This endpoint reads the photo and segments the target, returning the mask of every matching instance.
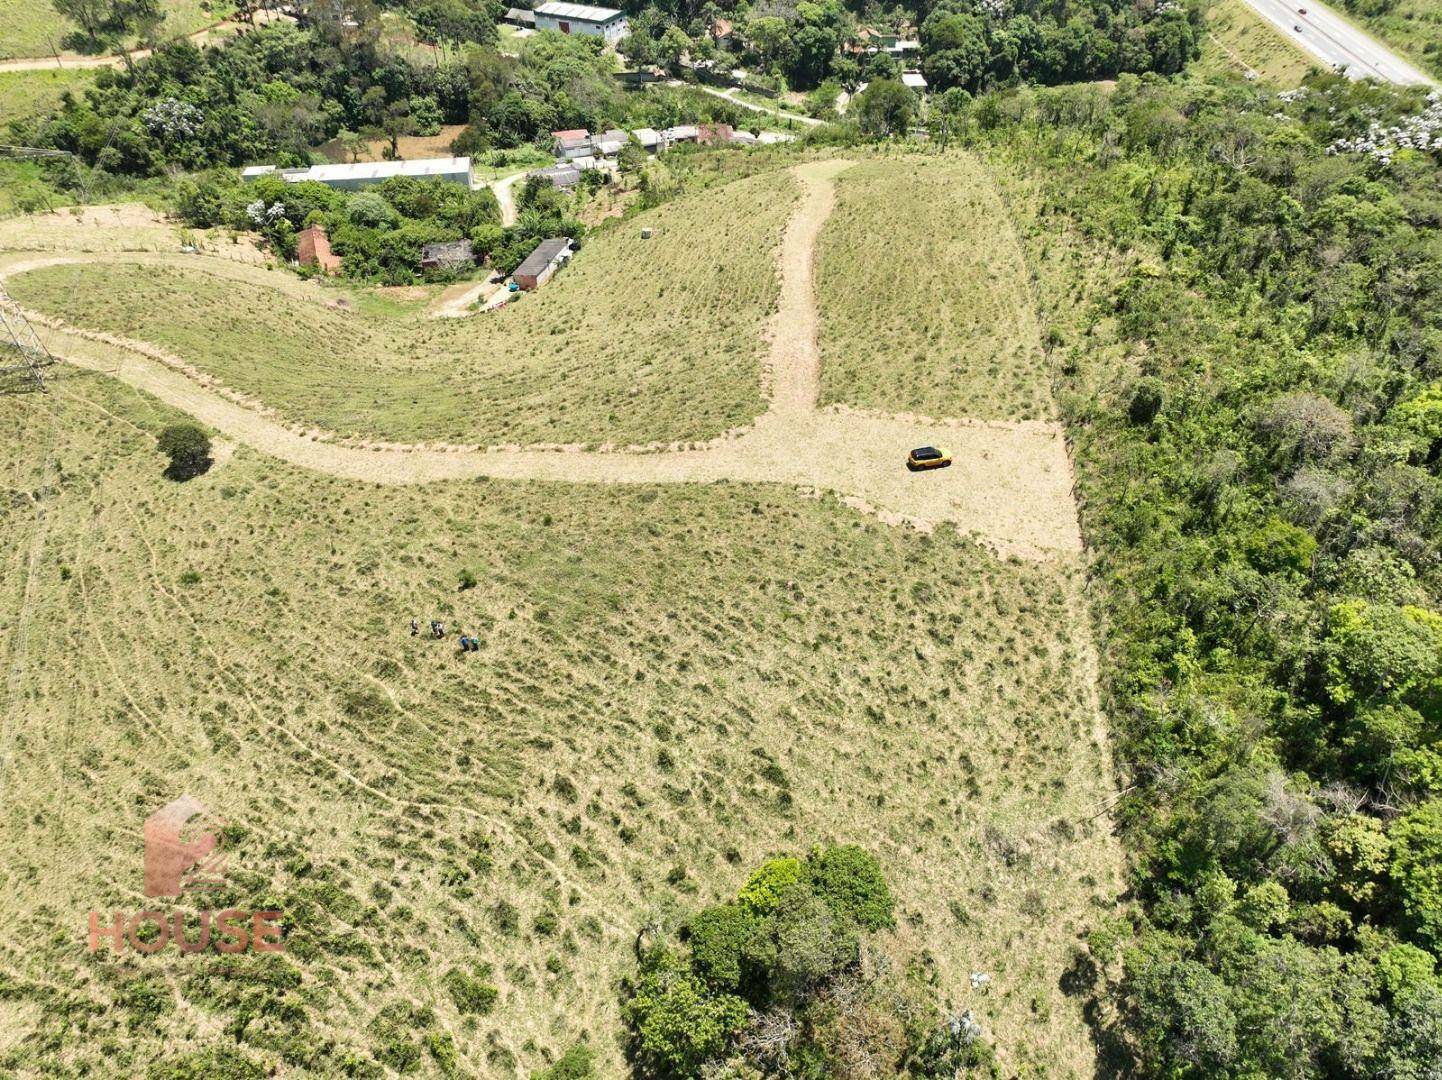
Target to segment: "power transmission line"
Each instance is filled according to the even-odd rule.
[[[21,309],[0,284],[0,393],[13,393],[46,390],[46,369],[57,363]]]

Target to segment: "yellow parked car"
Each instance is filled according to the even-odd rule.
[[[943,468],[952,465],[952,457],[947,449],[931,446],[924,446],[912,450],[907,459],[907,468],[912,471],[916,471]]]

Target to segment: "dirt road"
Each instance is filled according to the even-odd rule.
[[[93,56],[74,54],[55,56],[0,60],[0,73],[40,70],[118,68],[126,64],[125,54]],[[295,21],[289,17],[272,12],[258,13],[256,23],[221,20],[187,34],[181,35],[173,40],[189,40],[197,45],[202,44],[213,34],[233,34],[237,31],[276,21]],[[132,63],[148,58],[152,51],[146,47],[127,52]]]
[[[517,219],[517,210],[512,191],[514,184],[523,179],[527,174],[526,170],[492,181],[489,185],[496,196],[500,209],[502,226],[509,226],[514,225]]]
[[[779,256],[782,284],[778,305],[768,327],[767,410],[742,434],[691,450],[637,448],[625,451],[564,451],[533,449],[342,444],[324,432],[299,430],[215,382],[186,361],[148,344],[69,327],[39,316],[52,351],[78,367],[105,372],[192,415],[228,438],[300,467],[350,479],[394,485],[476,477],[617,483],[773,482],[831,494],[887,522],[929,529],[947,522],[1003,554],[1038,559],[1081,549],[1072,489],[1072,474],[1062,427],[1048,422],[1005,423],[882,415],[816,407],[819,377],[814,271],[816,239],[834,204],[833,178],[850,163],[832,160],[793,168],[804,193],[785,232]],[[38,266],[74,262],[124,262],[124,254],[51,253],[0,260],[0,281]],[[139,256],[140,261],[174,263],[236,277],[266,276],[273,284],[283,276],[239,263],[167,254]],[[956,464],[939,472],[911,474],[902,463],[910,447],[940,443],[952,451]],[[288,291],[314,288],[287,277]]]
[[[757,112],[769,114],[776,114],[777,110],[773,108],[757,105],[734,96],[736,92],[734,88],[723,91],[716,88],[698,84],[693,84],[704,92],[728,101],[742,108]],[[781,110],[779,116],[796,122],[805,126],[819,126],[823,121],[792,112]]]

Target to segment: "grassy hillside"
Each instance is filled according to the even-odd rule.
[[[68,89],[77,94],[93,81],[95,72],[88,69],[66,69],[0,73],[0,131],[11,121],[28,119],[49,112],[59,103],[62,94]]]
[[[1218,0],[1206,12],[1206,33],[1202,40],[1202,56],[1189,68],[1194,72],[1204,74],[1220,73],[1243,74],[1254,71],[1262,79],[1280,86],[1296,86],[1308,71],[1318,64],[1316,60],[1263,19],[1242,0]]]
[[[55,52],[68,53],[73,51],[66,39],[75,29],[71,22],[56,12],[50,0],[0,0],[0,59],[53,56]],[[161,0],[161,7],[168,13],[162,32],[163,36],[177,36],[193,32],[226,16],[234,7],[225,0]]]
[[[711,437],[753,418],[761,408],[759,371],[763,325],[777,298],[775,250],[799,190],[790,175],[775,172],[677,200],[646,217],[658,235],[645,241],[629,222],[595,238],[552,284],[498,312],[465,320],[429,320],[416,311],[406,318],[349,310],[190,270],[68,266],[38,271],[12,280],[11,293],[23,302],[76,323],[154,342],[305,424],[399,441],[448,440],[493,444],[512,442],[643,442]]]
[[[941,162],[918,154],[867,163],[840,174],[836,207],[819,240],[818,300],[821,311],[822,401],[934,415],[1003,419],[1045,418],[1052,414],[1043,352],[1022,259],[990,180],[970,158],[955,156]]]
[[[9,900],[0,914],[0,1067],[142,1075],[150,1063],[222,1047],[292,1075],[372,1074],[376,1065],[458,1075],[522,1076],[586,1034],[617,1073],[615,977],[631,968],[638,929],[729,894],[767,853],[831,839],[859,842],[878,854],[899,901],[900,944],[929,951],[941,992],[955,1009],[973,1008],[994,1035],[1008,1071],[1090,1076],[1096,1064],[1079,1002],[1062,991],[1080,934],[1109,916],[1118,887],[1118,858],[1103,811],[1113,795],[1089,686],[1092,664],[1075,563],[1003,563],[953,536],[890,528],[827,500],[734,485],[646,489],[476,482],[386,489],[299,474],[241,448],[188,485],[164,481],[151,434],[172,416],[106,379],[70,378],[49,398],[0,398],[0,475],[7,708],[0,878]],[[142,817],[185,790],[232,823],[231,887],[217,902],[276,905],[290,928],[287,957],[87,958],[82,946],[87,912],[138,906]],[[455,969],[498,991],[491,1011],[462,1015],[444,980]],[[411,616],[479,634],[479,654],[407,633]],[[990,989],[971,990],[971,971],[991,974]],[[463,567],[480,583],[458,592]]]

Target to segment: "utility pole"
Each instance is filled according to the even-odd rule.
[[[0,393],[45,392],[46,388],[46,370],[56,362],[19,306],[0,285]]]
[[[8,294],[0,282],[0,393],[41,392],[46,390],[46,370],[57,363],[20,307]],[[0,157],[48,159],[74,157],[68,151],[0,144]]]

